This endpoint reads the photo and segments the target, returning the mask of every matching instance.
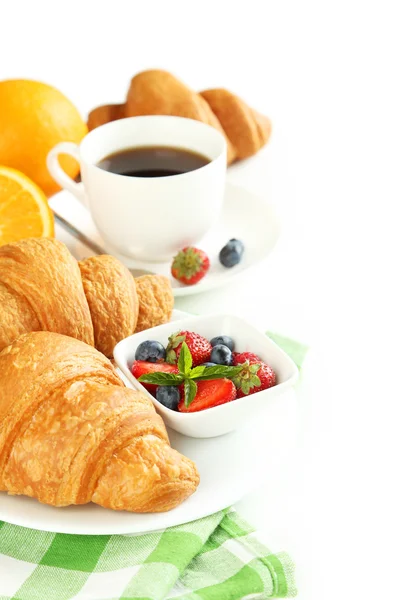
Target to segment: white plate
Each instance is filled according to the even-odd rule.
[[[166,275],[171,278],[174,296],[183,296],[199,293],[225,284],[268,256],[278,240],[280,231],[279,222],[272,206],[263,198],[237,185],[227,182],[223,208],[219,219],[214,227],[197,245],[206,251],[210,258],[211,267],[206,277],[194,286],[184,286],[170,276],[170,263],[152,263],[133,260],[108,250],[120,259],[126,266],[139,274],[143,272],[152,272]],[[107,249],[97,230],[89,213],[69,192],[62,191],[51,198],[50,205],[61,215],[95,242]],[[218,256],[220,250],[230,238],[242,239],[245,246],[245,251],[241,264],[227,270],[219,263]],[[79,259],[94,254],[81,243],[75,243],[74,253]],[[64,234],[58,227],[56,236],[64,241]],[[187,218],[195,218],[195,214],[190,214]]]
[[[113,511],[92,504],[60,508],[50,507],[24,496],[9,496],[5,493],[0,493],[0,520],[34,529],[71,534],[135,534],[149,532],[180,524],[206,516],[234,504],[269,478],[272,486],[274,469],[281,463],[294,444],[296,427],[296,398],[292,389],[271,400],[268,407],[268,419],[263,419],[258,412],[257,418],[249,420],[243,428],[224,436],[208,439],[198,439],[186,437],[173,431],[169,431],[171,445],[194,461],[200,473],[201,482],[195,494],[177,508],[167,513],[149,514],[137,514]],[[174,310],[174,320],[188,315]]]

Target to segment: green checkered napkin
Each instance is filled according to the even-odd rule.
[[[240,600],[250,598],[260,600],[279,597],[292,597],[296,594],[293,563],[285,553],[273,554],[254,537],[252,528],[230,508],[202,519],[158,532],[141,535],[112,535],[92,536],[57,534],[28,529],[0,521],[0,600],[168,600],[172,598],[182,600]],[[304,348],[290,340],[268,333],[299,364],[304,356]]]
[[[175,598],[182,600],[238,600],[248,596],[259,599],[294,596],[293,563],[286,554],[272,554],[253,537],[252,528],[239,517],[235,511],[220,512],[205,518],[160,532],[134,536],[86,536],[46,533],[2,523],[0,534],[0,600],[119,600],[138,599],[161,600]]]

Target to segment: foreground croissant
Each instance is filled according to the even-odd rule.
[[[210,89],[197,93],[191,89],[169,72],[161,70],[147,70],[138,74],[132,79],[125,104],[99,106],[90,112],[87,127],[91,130],[105,123],[127,117],[146,115],[168,115],[185,117],[201,121],[217,129],[225,136],[227,144],[227,159],[228,165],[234,161],[250,157],[260,150],[268,141],[271,133],[271,122],[269,118],[259,113],[250,107],[238,96],[223,88]]]
[[[193,462],[171,448],[163,421],[156,413],[150,400],[144,394],[124,387],[109,361],[93,348],[75,339],[55,333],[36,332],[23,335],[0,353],[1,394],[0,399],[0,490],[33,497],[44,503],[56,506],[63,506],[93,502],[107,508],[137,512],[157,512],[171,510],[193,493],[200,480]]]
[[[116,344],[133,333],[169,321],[173,307],[173,297],[170,281],[166,277],[158,275],[147,275],[134,279],[124,265],[114,257],[106,255],[92,257],[78,263],[64,244],[54,239],[40,238],[30,238],[0,247],[0,351],[23,333],[40,330],[57,332],[76,338],[93,346],[110,358]]]

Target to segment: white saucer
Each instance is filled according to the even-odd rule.
[[[62,191],[51,198],[50,205],[62,216],[91,239],[115,255],[135,273],[149,272],[167,275],[171,280],[174,296],[183,296],[199,293],[225,284],[268,256],[277,242],[280,231],[279,223],[273,207],[263,198],[243,188],[228,182],[226,186],[225,200],[220,218],[212,230],[196,245],[206,251],[211,261],[210,271],[198,284],[191,286],[184,286],[170,276],[170,263],[153,263],[134,260],[118,254],[107,248],[98,232],[88,211],[68,192]],[[225,268],[219,263],[218,256],[220,250],[231,237],[241,239],[245,246],[245,252],[241,263],[230,269]],[[79,258],[90,256],[94,253],[80,242],[75,242],[74,254]],[[68,245],[71,249],[70,237],[58,227],[56,236],[63,241],[68,238]]]
[[[8,496],[5,492],[0,492],[0,520],[30,528],[54,532],[74,534],[135,534],[154,531],[177,525],[203,517],[236,503],[268,479],[272,488],[274,484],[274,473],[293,447],[297,422],[295,392],[290,390],[275,398],[271,398],[264,414],[257,413],[257,419],[251,419],[239,430],[223,436],[207,439],[190,438],[169,430],[171,445],[196,462],[201,481],[198,490],[188,500],[170,512],[153,514],[135,514],[108,510],[92,504],[60,508],[47,507],[33,499],[21,496]],[[188,314],[174,310],[173,320],[178,320]]]

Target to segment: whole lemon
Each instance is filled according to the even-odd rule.
[[[68,141],[79,143],[87,132],[87,127],[74,105],[58,90],[44,83],[28,80],[5,80],[0,82],[0,164],[17,169],[27,175],[49,196],[60,189],[49,173],[46,164],[46,157],[51,148],[61,141]],[[75,177],[79,170],[78,163],[70,156],[60,156],[60,164],[69,176]]]

